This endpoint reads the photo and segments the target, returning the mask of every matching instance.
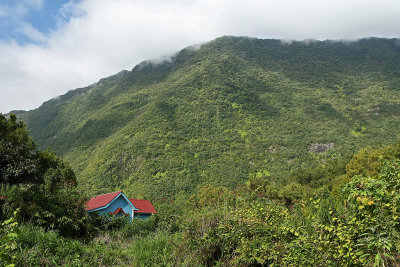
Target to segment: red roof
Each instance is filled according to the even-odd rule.
[[[118,192],[114,192],[96,196],[90,199],[86,204],[86,210],[88,211],[103,207],[104,206],[105,206],[119,195],[123,191],[116,191]]]
[[[140,209],[137,211],[133,211],[136,213],[157,213],[157,212],[154,207],[149,200],[137,199],[130,199],[130,200],[134,206],[138,209]]]

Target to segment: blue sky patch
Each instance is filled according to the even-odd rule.
[[[21,0],[17,1],[13,0],[0,0],[0,41],[4,41],[8,42],[14,40],[19,44],[39,43],[43,42],[45,38],[52,30],[56,29],[60,22],[67,22],[72,14],[63,12],[61,12],[64,5],[73,1],[69,0]]]

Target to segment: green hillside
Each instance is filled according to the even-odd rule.
[[[250,177],[270,177],[267,179],[284,179],[290,171],[313,162],[324,163],[328,158],[346,155],[368,145],[386,144],[395,141],[400,128],[400,46],[396,39],[366,39],[349,43],[325,41],[283,43],[278,40],[264,40],[236,37],[222,37],[203,45],[199,49],[185,48],[170,60],[156,65],[150,61],[139,64],[131,71],[124,71],[84,88],[73,90],[64,95],[46,102],[38,109],[18,114],[25,120],[34,139],[43,147],[50,147],[69,162],[76,172],[80,185],[90,193],[98,193],[119,189],[134,197],[163,198],[192,192],[202,185],[209,183],[232,188]]]

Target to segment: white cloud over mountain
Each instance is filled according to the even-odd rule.
[[[131,69],[142,60],[161,57],[172,53],[186,46],[207,41],[223,35],[251,36],[261,38],[300,39],[353,39],[372,36],[383,37],[398,37],[400,33],[400,3],[396,0],[357,0],[353,1],[335,0],[249,0],[245,1],[231,0],[197,0],[193,1],[179,0],[166,1],[160,0],[84,0],[66,4],[59,12],[57,28],[44,35],[24,20],[19,30],[34,42],[26,44],[20,44],[15,41],[0,41],[0,112],[7,112],[14,109],[31,109],[37,107],[44,101],[64,93],[69,89],[85,86],[124,69]],[[31,7],[39,8],[47,3],[42,1],[29,0]],[[0,9],[0,15],[5,16],[4,10]]]

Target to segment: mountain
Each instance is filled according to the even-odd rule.
[[[72,165],[83,188],[91,193],[101,193],[118,189],[136,197],[160,198],[184,195],[207,183],[232,187],[252,177],[265,177],[269,179],[283,179],[297,167],[315,162],[323,164],[327,159],[342,157],[368,145],[386,144],[395,141],[400,128],[400,45],[398,40],[372,38],[351,42],[317,41],[287,42],[240,37],[222,37],[198,47],[187,47],[168,60],[161,62],[146,61],[136,66],[130,71],[123,71],[87,87],[70,91],[64,95],[46,102],[35,110],[17,113],[25,120],[34,140],[43,147],[50,147]]]

